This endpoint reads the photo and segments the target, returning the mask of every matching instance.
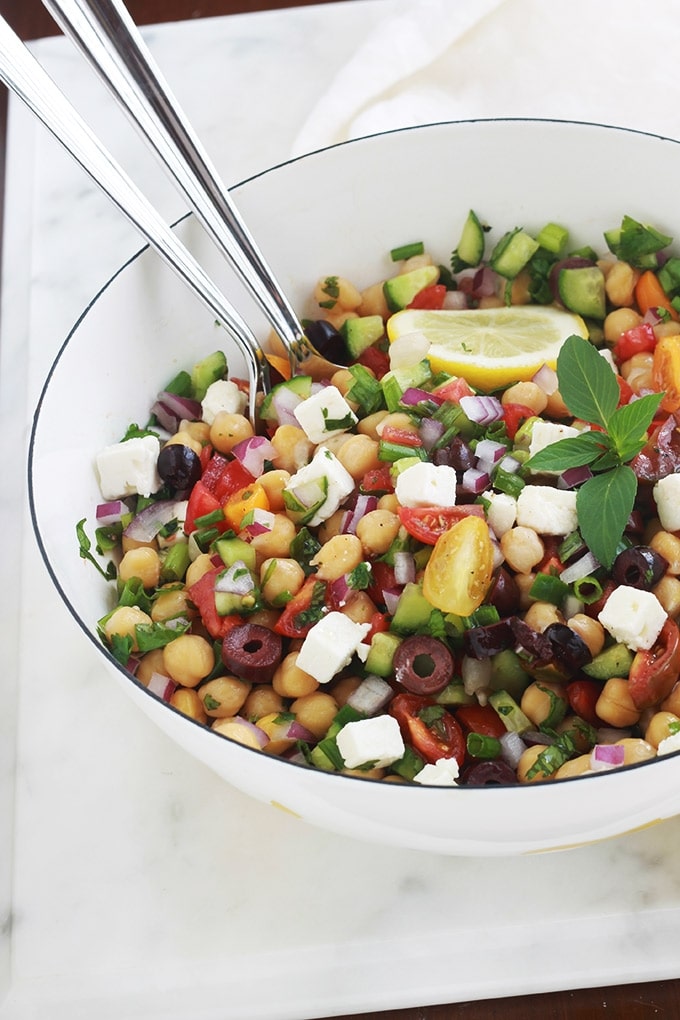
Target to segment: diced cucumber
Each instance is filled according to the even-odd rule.
[[[241,615],[252,611],[255,605],[256,601],[254,594],[240,595],[229,592],[215,592],[215,607],[219,616]]]
[[[249,570],[256,571],[256,553],[254,547],[249,543],[235,536],[230,538],[225,537],[218,539],[215,543],[215,550],[220,556],[223,562],[227,567],[231,566],[238,561],[242,561]]]
[[[603,320],[606,314],[606,298],[604,273],[596,266],[588,266],[577,268],[566,268],[561,270],[558,277],[558,287],[560,298],[567,309],[582,316],[599,320]]]
[[[397,634],[410,634],[427,628],[433,607],[423,594],[421,585],[414,582],[405,585],[400,596],[393,616],[392,627]]]
[[[347,319],[341,328],[340,332],[343,337],[347,351],[351,358],[356,360],[367,348],[373,345],[385,335],[385,328],[382,316],[378,315],[362,316],[352,319]]]
[[[426,358],[407,368],[399,368],[388,371],[381,379],[381,385],[387,409],[393,411],[398,409],[401,398],[406,390],[410,388],[418,388],[429,382],[432,378],[430,363]]]
[[[539,246],[555,255],[559,255],[566,245],[568,238],[568,230],[561,225],[550,222],[543,227],[539,232],[536,237]]]
[[[227,362],[225,354],[221,351],[216,351],[204,358],[193,367],[191,374],[191,383],[194,399],[200,401],[204,398],[208,388],[212,383],[224,378],[227,372]]]
[[[439,267],[432,265],[421,267],[388,279],[383,285],[383,290],[389,309],[394,312],[406,308],[420,291],[437,283],[439,276]]]
[[[508,731],[521,733],[533,728],[533,724],[510,694],[505,690],[499,690],[491,693],[488,700],[502,720]]]
[[[287,389],[302,399],[307,399],[311,393],[312,379],[310,376],[300,375],[283,381],[273,386],[271,390],[264,399],[260,408],[260,417],[264,420],[276,421],[275,400],[276,395]]]
[[[389,677],[393,671],[393,656],[403,639],[396,634],[385,630],[374,634],[371,643],[365,665],[366,672],[382,677]]]
[[[491,254],[489,262],[491,268],[506,279],[514,279],[526,265],[539,247],[538,241],[521,228],[516,228],[504,235],[496,245]]]
[[[464,224],[459,242],[451,257],[451,264],[454,274],[465,268],[478,266],[483,257],[485,244],[485,228],[473,210],[470,210]]]
[[[605,649],[593,658],[591,662],[583,667],[583,672],[596,680],[606,680],[614,677],[625,678],[629,675],[633,660],[633,655],[630,649],[624,644],[616,643]]]

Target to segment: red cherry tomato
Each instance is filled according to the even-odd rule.
[[[498,739],[507,732],[506,727],[496,711],[491,705],[472,704],[460,706],[455,713],[455,717],[466,733],[473,732]]]
[[[412,508],[398,507],[398,515],[402,524],[411,536],[424,544],[435,545],[440,536],[465,517],[473,515],[484,519],[484,510],[480,504],[466,504],[448,508],[432,507]]]
[[[643,322],[624,331],[614,345],[612,353],[619,364],[629,359],[635,354],[640,353],[653,352],[657,343],[657,337],[651,324]]]
[[[362,365],[372,371],[379,381],[390,369],[390,362],[388,354],[375,346],[368,346],[357,359],[357,363]]]
[[[440,402],[447,401],[454,403],[459,404],[461,397],[474,395],[474,392],[464,377],[458,377],[443,384],[435,389],[431,395]]]
[[[312,576],[307,578],[299,592],[287,603],[273,629],[279,634],[293,638],[305,637],[313,625],[321,616],[317,614],[310,614],[312,603],[322,595],[325,601],[327,585],[323,582]]]
[[[404,740],[427,762],[433,764],[440,758],[454,758],[462,766],[466,751],[465,739],[461,727],[452,714],[443,707],[430,699],[409,694],[398,694],[390,704],[389,712],[398,721]]]
[[[595,708],[597,701],[602,691],[602,685],[593,680],[587,679],[577,679],[566,685],[566,693],[570,707],[574,713],[590,725],[596,728],[602,725]]]
[[[514,403],[509,403],[504,405],[503,410],[503,419],[505,423],[507,435],[510,439],[514,439],[518,430],[526,420],[535,416],[534,410],[525,405]]]
[[[214,639],[222,639],[235,626],[243,622],[241,617],[237,615],[220,616],[217,612],[215,604],[215,580],[218,574],[222,572],[223,567],[218,567],[207,572],[189,588],[189,597],[199,611],[203,623],[207,630]]]
[[[651,707],[667,697],[678,679],[680,671],[680,631],[676,622],[669,617],[651,649],[638,651],[633,660],[628,679],[628,689],[632,700],[639,711]]]
[[[435,284],[425,288],[415,295],[408,308],[423,309],[431,309],[438,310],[442,308],[445,300],[447,290],[445,285],[439,284]]]
[[[390,466],[386,464],[381,467],[369,469],[363,476],[360,483],[360,491],[365,494],[372,494],[379,495],[394,492],[394,484],[391,473]]]
[[[401,446],[412,447],[420,447],[424,444],[419,434],[408,429],[391,426],[386,426],[381,433],[380,438],[383,442],[393,443]]]

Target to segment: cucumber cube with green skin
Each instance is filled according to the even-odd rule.
[[[485,241],[485,229],[474,211],[470,210],[465,222],[458,245],[452,255],[451,262],[453,272],[458,272],[467,267],[477,267],[481,261],[484,253]]]
[[[512,280],[519,274],[539,248],[538,242],[530,235],[519,227],[503,236],[492,251],[489,262],[492,269],[508,280]]]
[[[433,265],[420,267],[388,279],[383,285],[383,290],[389,309],[394,312],[406,308],[413,300],[419,292],[430,286],[436,284],[439,278],[439,268]]]
[[[392,627],[397,634],[410,634],[427,629],[432,611],[432,606],[423,594],[421,585],[412,582],[405,585],[399,598],[392,620]]]
[[[220,556],[224,564],[228,567],[240,560],[252,571],[256,571],[256,554],[255,550],[251,544],[237,537],[218,539],[215,544],[215,550]]]
[[[277,421],[276,408],[276,395],[286,390],[290,391],[302,400],[307,399],[311,393],[312,379],[310,376],[300,375],[291,378],[275,385],[264,399],[260,408],[260,417],[264,420]]]
[[[616,643],[603,650],[589,663],[583,667],[583,672],[596,680],[606,680],[614,677],[625,678],[629,675],[633,660],[633,652],[624,644]]]
[[[366,672],[382,677],[388,677],[392,675],[393,669],[393,657],[402,640],[400,636],[388,631],[375,633],[372,639],[365,665]]]
[[[606,314],[606,298],[604,273],[596,266],[588,266],[577,268],[566,268],[561,270],[558,277],[558,287],[560,298],[567,309],[584,317],[599,320],[603,320]]]
[[[385,335],[385,328],[382,316],[378,315],[364,316],[346,320],[340,331],[343,337],[347,351],[350,357],[355,360],[369,347],[373,345]]]
[[[213,383],[225,377],[227,373],[227,362],[225,354],[221,351],[216,351],[204,358],[193,367],[191,374],[191,383],[194,399],[200,401],[204,398],[209,386]]]

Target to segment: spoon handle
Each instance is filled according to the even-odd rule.
[[[65,33],[76,43],[162,162],[215,242],[235,269],[287,349],[293,373],[312,351],[297,316],[239,214],[209,157],[178,103],[121,0],[42,0],[45,5]]]
[[[16,35],[4,19],[0,17],[0,80],[18,96],[45,125],[96,183],[125,215],[163,259],[206,305],[218,321],[223,324],[239,346],[246,360],[250,387],[250,418],[255,420],[255,400],[258,387],[267,389],[269,385],[268,364],[257,340],[246,323],[157,212],[91,131],[67,99]]]

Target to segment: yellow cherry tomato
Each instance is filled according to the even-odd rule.
[[[246,514],[255,509],[269,510],[270,506],[268,498],[263,487],[255,483],[250,486],[246,486],[232,494],[223,507],[224,516],[229,522],[234,531],[240,531],[241,523]]]
[[[425,570],[423,581],[423,594],[432,605],[444,612],[464,616],[470,616],[481,604],[490,586],[493,566],[493,548],[488,527],[485,521],[475,516],[469,516],[462,519],[438,538]]]
[[[680,335],[675,334],[662,337],[657,343],[653,357],[653,379],[656,389],[664,394],[661,404],[661,410],[671,414],[680,408]]]

